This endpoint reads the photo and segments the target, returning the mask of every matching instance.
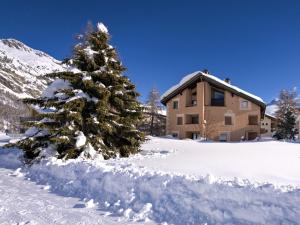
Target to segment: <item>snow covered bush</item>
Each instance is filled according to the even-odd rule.
[[[137,122],[142,118],[142,108],[137,99],[139,95],[136,91],[134,86],[126,76],[123,76],[124,68],[118,58],[116,51],[112,46],[108,44],[110,37],[106,27],[102,23],[98,23],[97,28],[89,29],[85,35],[81,36],[80,43],[74,47],[74,53],[72,58],[68,61],[73,67],[71,71],[53,73],[46,75],[55,80],[48,88],[41,97],[34,99],[24,99],[25,103],[30,104],[37,105],[42,112],[40,115],[40,120],[36,122],[29,122],[27,125],[31,127],[35,127],[36,131],[29,137],[18,142],[16,145],[24,150],[26,158],[30,160],[37,159],[49,154],[56,155],[56,157],[65,159],[76,158],[80,156],[91,157],[96,153],[100,153],[106,159],[119,155],[123,157],[127,157],[131,154],[138,152],[141,143],[144,139],[144,135],[136,129]]]

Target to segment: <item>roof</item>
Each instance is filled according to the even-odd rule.
[[[201,71],[196,71],[196,72],[189,74],[182,78],[180,82],[172,87],[163,94],[161,98],[161,103],[166,104],[170,99],[174,97],[181,92],[190,85],[195,82],[201,81],[203,80],[216,86],[217,87],[225,89],[235,94],[251,101],[257,104],[263,108],[264,110],[266,106],[266,105],[264,101],[259,97],[241,89],[222,80],[210,74],[205,73]]]

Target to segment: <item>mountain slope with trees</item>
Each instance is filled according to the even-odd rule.
[[[41,95],[42,91],[46,88],[48,80],[42,75],[52,72],[65,70],[67,67],[57,60],[45,53],[31,48],[19,41],[14,39],[1,39],[0,42],[0,117],[0,131],[8,130],[16,132],[18,128],[19,116],[25,116],[29,114],[29,109],[19,100],[25,97],[37,97]]]

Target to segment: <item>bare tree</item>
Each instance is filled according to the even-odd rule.
[[[143,118],[140,122],[138,128],[147,134],[156,136],[160,136],[165,135],[166,121],[165,109],[163,105],[160,102],[160,97],[159,92],[156,88],[152,88],[150,92],[149,93],[147,100],[144,106]]]

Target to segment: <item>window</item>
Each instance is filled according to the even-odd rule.
[[[178,109],[178,101],[173,101],[173,109]]]
[[[194,115],[196,116],[191,116],[191,124],[198,124],[199,123],[199,119],[198,115]]]
[[[267,125],[268,125],[268,123],[264,124]]]
[[[177,117],[177,125],[182,125],[183,123],[183,118],[181,117]]]
[[[249,125],[258,125],[258,116],[256,115],[251,115],[248,117],[249,121]]]
[[[172,133],[172,137],[177,138],[178,138],[178,133]]]
[[[224,103],[224,91],[222,91],[212,88],[211,91],[212,89],[211,94],[211,105],[214,106],[222,106],[226,105]]]
[[[249,102],[246,100],[242,100],[240,103],[240,108],[243,109],[248,109],[249,107]]]
[[[232,125],[232,117],[230,116],[225,116],[225,125]]]

